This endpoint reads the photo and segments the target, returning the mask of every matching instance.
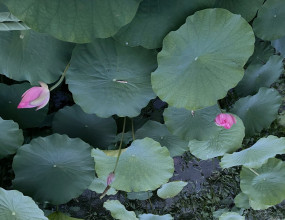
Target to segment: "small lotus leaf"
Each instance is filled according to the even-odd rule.
[[[161,186],[161,188],[157,190],[157,194],[159,197],[164,199],[171,198],[179,194],[182,190],[188,183],[183,181],[173,181],[175,182],[170,182],[165,184]]]
[[[277,116],[279,108],[281,104],[281,97],[278,92],[278,91],[272,88],[271,89],[267,88],[260,88],[257,94],[253,96],[248,96],[240,99],[236,102],[230,111],[237,115],[243,120],[245,127],[246,136],[250,136],[255,134],[259,132],[264,128],[269,127],[273,120],[275,120]]]
[[[283,57],[284,59],[285,57],[285,36],[281,38],[276,40],[272,41],[272,45]]]
[[[220,164],[222,168],[228,168],[230,167],[242,165],[246,167],[253,168],[257,168],[266,163],[269,158],[273,158],[274,157],[278,154],[285,154],[285,138],[279,138],[275,136],[269,136],[266,138],[262,138],[257,141],[254,145],[249,148],[246,149],[232,154],[226,154],[222,159]]]
[[[105,181],[101,179],[95,177],[91,184],[88,188],[90,190],[94,191],[99,194],[103,193],[107,186],[107,182],[105,179]],[[108,190],[107,195],[114,195],[118,192],[113,188],[112,187]]]
[[[32,196],[35,200],[43,202],[46,201],[56,205],[68,202],[70,199],[78,197],[91,183],[94,178],[94,162],[91,156],[91,146],[79,139],[71,139],[65,135],[54,134],[43,138],[41,137],[32,140],[30,143],[23,146],[19,149],[13,161],[13,168],[15,172],[15,178],[13,182],[14,187],[20,190],[24,193]]]
[[[245,220],[245,217],[240,215],[241,214],[239,214],[235,212],[225,212],[227,213],[223,213],[219,218],[219,220]]]
[[[234,198],[234,202],[236,206],[236,207],[245,209],[249,209],[250,208],[249,199],[247,195],[241,192],[242,193],[240,193]]]
[[[127,211],[124,205],[121,204],[120,201],[116,200],[108,200],[103,204],[104,208],[105,208],[110,211],[113,218],[115,219],[122,220],[127,220],[125,219],[132,220],[136,220],[138,219],[135,214],[135,212],[131,211]]]
[[[139,220],[173,220],[173,217],[169,214],[164,215],[160,216],[161,215],[147,214],[141,214],[143,215],[139,215]]]
[[[7,220],[29,220],[33,219],[34,220],[48,220],[44,215],[43,211],[42,211],[30,197],[26,196],[25,196],[20,192],[16,190],[12,190],[8,191],[2,188],[0,188],[0,219]]]

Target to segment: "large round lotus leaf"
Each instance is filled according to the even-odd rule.
[[[48,219],[51,220],[82,220],[84,219],[80,219],[71,217],[59,212],[55,212],[51,214],[48,216]]]
[[[237,115],[243,120],[246,130],[246,135],[249,136],[253,135],[258,132],[265,128],[269,127],[273,120],[275,120],[277,116],[279,108],[281,104],[281,97],[278,92],[278,91],[272,88],[271,89],[267,88],[260,88],[257,94],[253,96],[248,96],[240,99],[235,103],[233,109],[230,111]]]
[[[274,53],[275,52],[274,49],[269,42],[265,42],[260,40],[257,40],[255,43],[254,53],[253,54],[249,59],[247,63],[248,64],[260,64],[264,65],[268,60]]]
[[[237,121],[230,129],[226,129],[223,127],[218,127],[217,125],[218,132],[214,135],[216,136],[209,137],[208,140],[200,141],[195,139],[190,141],[189,144],[190,152],[195,156],[198,158],[205,160],[211,158],[217,157],[218,156],[222,156],[226,153],[230,153],[233,152],[241,147],[243,139],[245,135],[245,129],[242,120],[236,116],[235,117]]]
[[[146,200],[152,197],[153,193],[150,191],[145,191],[143,192],[131,192],[127,193],[127,198],[130,200]]]
[[[91,147],[80,139],[71,139],[65,135],[54,134],[45,138],[40,137],[32,140],[29,145],[27,144],[18,149],[18,151],[13,161],[13,167],[15,174],[15,178],[13,182],[14,187],[24,193],[31,196],[36,200],[42,202],[47,201],[56,205],[68,202],[70,199],[78,197],[91,183],[95,176],[94,167],[94,161],[91,156]]]
[[[105,181],[95,177],[94,179],[88,188],[90,190],[94,191],[98,194],[99,194],[103,193],[107,186],[107,180],[105,180]],[[107,192],[106,194],[109,195],[114,195],[118,192],[113,188],[110,188]]]
[[[105,208],[111,212],[111,216],[115,219],[122,220],[137,220],[135,213],[136,212],[131,211],[127,211],[124,205],[121,204],[120,201],[116,200],[108,200],[103,204],[104,208]]]
[[[179,108],[185,108],[191,110],[195,110],[207,107],[216,104],[217,100],[225,97],[229,89],[233,88],[242,79],[244,72],[243,67],[247,60],[253,52],[255,39],[253,32],[249,24],[239,15],[235,15],[224,9],[207,9],[197,12],[193,15],[188,17],[185,24],[180,27],[177,31],[171,32],[164,38],[162,51],[158,55],[158,69],[152,73],[152,85],[155,92],[162,100],[168,102],[171,106]]]
[[[20,192],[16,190],[13,190],[7,191],[2,188],[0,188],[0,219],[5,220],[48,220],[44,215],[43,211],[42,211],[30,197],[26,196],[25,196]]]
[[[21,100],[21,97],[25,91],[32,87],[29,83],[24,83],[22,84],[18,84],[7,86],[9,85],[4,84],[0,84],[0,115],[3,119],[7,120],[11,119],[19,124],[20,128],[28,128],[35,127],[39,126],[41,122],[45,119],[48,109],[48,106],[44,107],[44,108],[37,111],[34,108],[30,109],[17,109],[17,107]]]
[[[267,0],[258,12],[258,17],[254,20],[253,24],[253,28],[256,35],[258,37],[264,40],[275,40],[284,36],[285,36],[284,22],[285,18],[285,1],[283,0]]]
[[[161,188],[157,190],[157,194],[159,197],[164,199],[171,198],[179,194],[182,190],[188,183],[187,182],[179,181],[173,181],[175,182],[170,182],[165,184],[161,186]]]
[[[91,145],[99,148],[106,147],[113,143],[116,136],[117,130],[116,121],[112,118],[100,118],[93,114],[86,114],[78,105],[74,105],[68,108],[68,106],[60,110],[55,114],[52,125],[53,129],[56,133],[65,134],[72,138],[78,137]]]
[[[285,57],[285,36],[281,38],[273,41],[271,42],[273,47],[283,56],[284,59]]]
[[[269,158],[273,158],[274,157],[278,154],[285,154],[285,138],[279,138],[275,136],[269,136],[266,138],[262,138],[257,141],[252,147],[246,149],[239,152],[236,152],[232,154],[226,154],[222,159],[220,164],[222,168],[227,168],[235,166],[243,165],[243,166],[251,168],[255,168],[259,167],[265,163],[266,163]]]
[[[248,21],[251,21],[255,16],[258,10],[262,5],[264,1],[265,0],[254,0],[250,1],[246,0],[238,0],[240,1],[232,0],[216,0],[215,7],[218,8],[224,8],[230,11],[235,14],[239,14]]]
[[[47,1],[43,0],[3,0],[2,2],[6,4],[11,12],[26,23],[30,27],[36,31],[48,33],[61,40],[79,43],[86,43],[95,38],[106,38],[112,36],[123,26],[129,23],[134,17],[141,0],[122,0],[118,1],[114,0],[83,0],[72,0],[74,1],[66,0],[51,0]]]
[[[235,206],[239,208],[248,209],[250,208],[249,199],[247,195],[241,192],[241,193],[238,194],[234,199]]]
[[[21,146],[24,140],[23,133],[21,129],[20,131],[18,124],[11,120],[3,120],[0,116],[0,159],[8,155],[16,153],[17,149]]]
[[[137,13],[133,20],[127,25],[120,29],[120,31],[113,37],[117,40],[127,45],[132,46],[138,46],[140,45],[146,48],[152,49],[161,47],[163,39],[171,30],[175,30],[185,22],[186,17],[192,14],[196,11],[207,8],[213,6],[214,0],[179,0],[181,1],[173,0],[144,0],[140,5]]]
[[[195,139],[200,140],[206,140],[210,137],[215,135],[219,129],[218,128],[214,121],[216,116],[221,112],[218,106],[216,105],[214,106],[205,108],[194,112],[181,108],[167,107],[169,108],[165,109],[163,114],[165,123],[167,127],[171,133],[178,136],[183,139],[187,141]]]
[[[181,156],[184,152],[189,150],[188,147],[188,142],[185,141],[180,139],[179,137],[175,136],[170,133],[165,125],[155,121],[147,121],[141,128],[137,130],[135,135],[137,139],[142,139],[146,137],[152,138],[154,140],[160,143],[161,146],[163,146],[167,147],[172,157],[177,156]]]
[[[219,218],[219,220],[245,220],[245,217],[240,215],[241,214],[239,214],[235,212],[225,212],[227,213],[223,213]]]
[[[73,95],[75,102],[86,112],[90,114],[96,114],[101,117],[109,117],[115,114],[121,117],[125,116],[134,117],[140,114],[141,109],[146,106],[151,99],[156,97],[152,90],[150,80],[150,75],[157,65],[155,52],[140,47],[134,48],[123,46],[110,38],[108,39],[98,39],[89,44],[81,45],[77,45],[73,53],[70,67],[66,77],[69,88]]]
[[[139,220],[173,220],[173,218],[170,214],[162,215],[162,216],[151,214],[141,214],[143,215],[139,215]]]
[[[73,44],[60,41],[46,34],[38,33],[31,30],[26,31],[0,32],[0,72],[10,78],[18,81],[22,81],[26,80],[35,86],[40,81],[47,83],[53,83],[60,77],[71,57],[71,52],[73,48]]]
[[[265,205],[275,205],[279,203],[285,199],[285,163],[281,160],[274,158],[270,158],[268,162],[261,167],[254,171],[260,175],[257,175],[249,169],[243,166],[240,176],[241,180],[240,181],[240,187],[243,193],[245,193],[249,198],[249,199]]]
[[[145,138],[141,140],[135,140],[127,150],[121,154],[115,175],[115,179],[111,186],[117,190],[122,190],[128,192],[134,191],[135,192],[154,190],[161,186],[162,184],[166,183],[173,174],[174,170],[174,166],[173,159],[170,157],[169,152],[166,147],[161,147],[159,143],[149,138]],[[97,149],[92,152],[95,160],[95,169],[97,174],[100,179],[107,179],[107,176],[114,170],[116,159],[116,157],[110,157],[101,151]]]
[[[258,92],[259,88],[262,87],[270,87],[271,84],[277,80],[284,70],[283,65],[283,58],[279,56],[275,55],[274,55],[269,58],[269,59],[267,63],[263,65],[261,64],[257,64],[249,65],[245,72],[245,74],[242,80],[241,80],[236,88],[238,95],[244,96],[249,95],[253,95]]]

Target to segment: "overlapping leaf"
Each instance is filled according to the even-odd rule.
[[[139,47],[133,48],[121,45],[110,38],[111,39],[97,39],[90,44],[78,45],[74,50],[71,62],[71,66],[67,74],[67,81],[70,90],[76,103],[86,112],[90,114],[96,114],[101,117],[109,117],[115,114],[122,117],[125,116],[134,117],[140,114],[141,108],[145,107],[150,100],[156,97],[151,88],[150,77],[151,72],[156,68],[156,52]]]
[[[258,15],[256,19],[255,19],[253,23],[253,27],[254,31],[257,36],[258,37],[264,40],[269,40],[269,41],[278,39],[285,36],[284,22],[285,18],[285,1],[283,0],[267,0],[261,8],[258,13]]]
[[[216,133],[214,136],[210,137],[206,140],[201,141],[197,140],[190,140],[189,144],[189,148],[191,153],[198,158],[205,160],[211,158],[217,157],[218,156],[222,156],[226,153],[230,153],[233,152],[241,147],[242,142],[245,135],[245,129],[242,120],[236,116],[235,117],[237,121],[230,129],[225,129],[224,127],[220,127],[216,126],[217,128]]]
[[[0,218],[4,220],[32,220],[30,219],[37,220],[48,220],[44,215],[43,211],[42,211],[30,197],[26,196],[25,196],[20,192],[16,190],[12,190],[8,191],[2,188],[0,188]]]
[[[249,57],[252,55],[254,46],[254,34],[249,24],[242,18],[238,15],[235,15],[224,9],[206,9],[197,12],[193,15],[188,17],[185,24],[180,27],[177,31],[169,33],[164,39],[162,51],[158,55],[158,69],[152,73],[152,85],[155,92],[162,100],[168,102],[169,105],[179,108],[185,108],[189,110],[195,110],[204,108],[216,104],[217,100],[226,96],[228,90],[234,87],[242,79],[244,72],[243,67]]]
[[[247,195],[241,192],[242,193],[240,193],[234,198],[234,202],[236,206],[237,207],[241,208],[248,209],[250,208],[249,199]]]
[[[247,63],[248,64],[258,64],[263,65],[268,61],[269,57],[271,57],[274,53],[275,52],[273,47],[271,46],[270,42],[265,42],[260,40],[256,40],[255,45],[254,52],[252,56],[249,59]]]
[[[256,168],[259,167],[265,163],[266,163],[269,158],[273,158],[274,157],[278,154],[285,154],[285,138],[279,138],[275,136],[269,136],[266,138],[262,138],[257,141],[254,145],[247,149],[231,154],[226,154],[222,159],[220,165],[224,168],[229,168],[229,167],[242,165],[246,167],[252,168]]]
[[[277,116],[279,108],[281,104],[281,97],[278,92],[274,89],[264,88],[260,88],[257,94],[253,96],[248,96],[240,99],[235,103],[233,109],[230,111],[232,112],[240,117],[244,121],[246,135],[249,136],[261,131],[264,127],[265,128],[269,127],[273,120],[275,120]]]
[[[131,211],[127,211],[124,205],[121,204],[120,201],[116,200],[108,200],[103,204],[104,208],[105,208],[110,211],[113,218],[115,219],[122,220],[127,220],[125,219],[132,220],[137,220],[135,213],[136,212]]]
[[[165,125],[158,122],[152,121],[147,121],[141,128],[136,131],[136,138],[141,139],[148,137],[160,143],[161,146],[163,146],[167,147],[172,157],[177,156],[181,156],[184,152],[188,150],[188,142],[185,141],[180,139],[179,137],[175,136],[170,133]]]
[[[245,217],[240,215],[241,214],[239,214],[235,212],[225,212],[227,213],[223,213],[219,218],[219,220],[245,220]]]
[[[146,214],[141,214],[143,215],[139,215],[139,219],[142,220],[173,220],[173,218],[170,214],[162,215]]]
[[[280,53],[283,57],[284,59],[285,57],[285,36],[281,38],[276,40],[272,41],[272,45],[279,53],[280,51]]]
[[[261,167],[254,171],[260,175],[257,175],[249,169],[244,166],[240,174],[241,178],[240,185],[242,192],[246,194],[252,202],[260,203],[264,205],[275,205],[279,203],[285,199],[285,187],[284,183],[285,179],[285,163],[279,159],[271,158],[268,162]]]
[[[111,186],[116,189],[128,192],[134,191],[135,192],[154,190],[163,184],[167,182],[172,175],[174,170],[173,159],[170,157],[169,152],[166,147],[161,147],[159,143],[149,138],[145,138],[141,140],[135,140],[130,147],[128,147],[126,151],[121,154],[115,175],[115,179]],[[95,160],[95,169],[99,178],[103,179],[107,179],[107,176],[114,170],[116,159],[116,157],[110,157],[101,151],[97,149],[92,152]]]
[[[175,182],[170,182],[165,184],[161,186],[161,188],[157,190],[157,194],[159,197],[164,199],[171,198],[179,194],[182,190],[188,183],[187,182],[179,181],[173,181]]]
[[[3,120],[0,116],[0,159],[8,155],[16,153],[17,149],[21,146],[24,140],[23,133],[21,129],[20,131],[18,124],[14,122],[11,120]]]
[[[113,143],[116,136],[117,130],[116,121],[112,118],[100,118],[93,114],[86,114],[78,105],[74,105],[70,107],[68,106],[58,111],[55,115],[53,121],[53,128],[55,132],[62,134],[66,134],[72,138],[79,137],[84,141],[95,147],[102,148],[106,147]]]
[[[71,139],[64,135],[54,134],[54,135],[42,138],[40,137],[32,140],[30,144],[25,145],[20,148],[14,158],[13,167],[15,174],[15,178],[13,182],[14,187],[20,190],[24,193],[32,196],[35,200],[44,202],[44,200],[56,205],[68,202],[69,200],[78,196],[89,186],[94,178],[94,162],[91,156],[91,147],[87,144],[79,139]]]
[[[43,0],[3,0],[2,2],[7,5],[10,11],[15,15],[22,20],[29,26],[36,31],[48,33],[57,38],[66,41],[81,43],[86,43],[95,38],[105,38],[113,36],[121,27],[129,23],[134,17],[141,0],[120,0],[120,2],[113,0],[85,0],[84,2],[80,0],[63,0],[59,1],[55,0],[51,0],[47,1]]]

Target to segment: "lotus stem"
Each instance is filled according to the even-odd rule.
[[[125,131],[126,119],[126,117],[124,117],[123,128],[120,142],[118,155],[117,158],[115,166],[113,173],[115,174],[115,173],[118,163],[121,153],[122,148],[122,144]]]
[[[70,61],[65,68],[65,69],[57,83],[50,88],[49,90],[51,91],[58,87],[62,82],[65,76],[67,71],[70,66]]]

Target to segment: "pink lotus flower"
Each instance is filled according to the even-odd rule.
[[[220,113],[222,114],[217,115],[215,119],[215,122],[217,126],[221,126],[227,129],[230,129],[234,123],[235,124],[236,124],[236,120],[234,116],[230,114]]]
[[[17,108],[32,108],[37,107],[36,111],[44,107],[49,101],[50,96],[50,92],[48,87],[47,84],[43,83],[44,82],[40,82],[38,83],[42,86],[40,87],[33,87],[29,89],[22,95],[22,99]]]

